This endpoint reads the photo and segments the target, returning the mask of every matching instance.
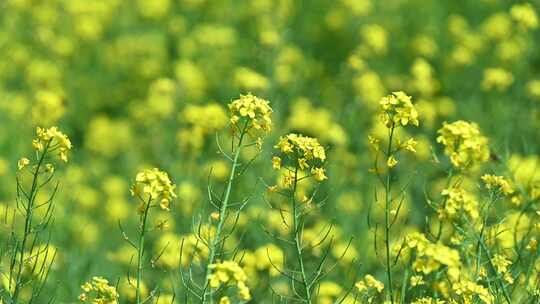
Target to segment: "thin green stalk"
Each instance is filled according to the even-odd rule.
[[[301,241],[301,237],[299,233],[300,226],[298,220],[299,216],[297,214],[297,202],[295,197],[297,188],[298,180],[298,165],[296,165],[295,169],[292,195],[293,215],[293,238],[295,243],[296,255],[299,264],[306,297],[305,301],[308,303],[312,303],[311,296],[310,286],[309,286],[306,273],[302,255]]]
[[[146,225],[152,198],[150,197],[146,205],[143,213],[141,216],[140,229],[138,249],[137,275],[136,288],[136,303],[141,304],[141,295],[140,288],[142,280],[143,268],[144,243],[146,231]]]
[[[485,244],[483,238],[484,231],[487,224],[487,218],[492,205],[495,201],[493,194],[487,207],[486,214],[483,220],[481,230],[478,236],[477,253],[478,258],[477,263],[477,269],[480,263],[481,255],[481,251],[484,251],[488,260],[488,264],[492,272],[496,274],[498,280],[501,288],[503,292],[503,295],[508,304],[512,304],[511,300],[507,290],[506,289],[503,279],[497,271],[492,262],[492,258],[491,254],[489,250]]]
[[[20,293],[20,289],[22,284],[22,267],[24,263],[24,254],[26,246],[32,227],[32,222],[34,203],[37,193],[39,189],[38,184],[40,169],[42,165],[49,148],[51,140],[46,145],[42,153],[39,158],[38,163],[35,170],[33,174],[32,186],[27,199],[27,204],[25,210],[25,224],[23,237],[21,245],[18,250],[20,255],[19,262],[17,269],[15,280],[15,286],[11,303],[14,304],[18,303],[18,298]]]
[[[508,304],[511,304],[512,302],[504,284],[503,278],[500,276],[492,262],[492,258],[490,253],[488,249],[485,245],[483,241],[480,242],[482,250],[484,250],[486,254],[488,261],[488,263],[491,269],[496,275],[503,293],[503,295]]]
[[[408,278],[410,269],[411,268],[407,267],[404,272],[403,276],[401,294],[401,299],[400,303],[405,303],[406,295],[406,290],[408,283]],[[410,262],[409,265],[410,267]]]
[[[394,303],[393,290],[392,273],[391,268],[390,245],[390,215],[392,176],[392,169],[388,167],[387,177],[386,181],[385,192],[385,238],[386,260],[386,268],[388,283],[388,289],[390,300],[392,304]],[[393,123],[390,131],[388,144],[386,154],[386,160],[388,160],[391,155],[392,151],[392,142],[395,128]]]
[[[201,298],[201,303],[205,303],[210,293],[207,291],[208,287],[208,277],[210,274],[210,270],[208,266],[214,263],[216,257],[217,251],[217,247],[220,240],[224,224],[232,187],[236,173],[236,169],[238,166],[238,161],[240,154],[244,137],[247,127],[247,122],[242,132],[241,133],[237,147],[235,149],[234,157],[233,157],[231,170],[224,196],[220,209],[220,214],[215,236],[210,243],[210,249],[206,272],[205,277],[205,281],[203,290],[203,294]],[[210,298],[210,303],[212,303],[211,296]]]

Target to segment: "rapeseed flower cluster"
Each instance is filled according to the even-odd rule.
[[[367,301],[364,303],[378,303],[374,302],[383,291],[384,289],[384,284],[371,275],[366,274],[363,279],[355,283],[355,286],[362,300]]]
[[[384,124],[389,128],[393,126],[398,125],[405,126],[409,124],[416,126],[420,125],[419,124],[418,117],[418,113],[412,102],[412,98],[401,91],[397,91],[381,99],[380,104],[382,110],[381,117]]]
[[[439,300],[431,297],[424,297],[417,299],[410,303],[413,304],[443,304],[447,303],[443,300]]]
[[[439,216],[439,219],[453,219],[458,218],[464,215],[468,216],[473,222],[479,218],[479,210],[478,201],[466,190],[459,186],[455,186],[450,188],[444,189],[441,194],[444,199],[444,203],[440,206],[437,212]]]
[[[377,155],[376,159],[378,159],[378,153],[384,154],[387,168],[391,169],[395,167],[399,162],[397,158],[399,152],[406,151],[416,153],[416,149],[418,142],[412,137],[404,141],[400,138],[396,138],[396,129],[410,125],[419,126],[418,111],[412,102],[412,98],[401,91],[399,91],[385,97],[380,100],[380,116],[385,127],[389,130],[387,139],[385,139],[387,143],[386,147],[381,147],[381,139],[373,135],[368,135],[368,143]],[[370,170],[376,173],[380,171],[377,167]]]
[[[433,243],[428,240],[424,234],[418,233],[414,233],[408,236],[407,235],[405,242],[408,248],[414,250],[414,259],[412,265],[414,271],[424,275],[428,275],[437,271],[440,269],[444,269],[450,280],[455,281],[459,279],[461,263],[459,252],[440,243]]]
[[[80,294],[79,299],[82,302],[94,304],[117,304],[119,299],[119,295],[115,287],[110,285],[108,280],[101,277],[93,277],[91,281],[85,283],[80,287],[84,292]]]
[[[46,148],[48,152],[56,152],[59,159],[64,162],[68,162],[68,152],[72,149],[72,145],[70,139],[56,127],[46,128],[37,127],[36,132],[36,138],[32,142],[34,149],[38,152],[43,152]]]
[[[479,299],[485,304],[490,304],[494,303],[494,296],[490,293],[488,289],[472,281],[464,280],[455,283],[452,285],[452,289],[462,303],[474,303],[475,299]]]
[[[499,176],[488,174],[484,174],[481,178],[484,183],[485,187],[490,190],[500,191],[500,193],[506,196],[511,195],[516,191],[514,189],[508,180],[504,177],[503,176]]]
[[[216,289],[225,287],[230,286],[235,286],[238,291],[238,297],[243,301],[249,301],[251,298],[249,287],[247,285],[247,281],[248,279],[243,269],[234,261],[223,261],[208,266],[212,271],[208,278],[209,283],[210,287]]]
[[[340,303],[430,304],[537,303],[540,298],[538,257],[540,180],[537,135],[540,125],[540,79],[538,68],[539,1],[436,1],[314,0],[301,3],[289,0],[221,1],[195,0],[52,0],[0,0],[0,122],[0,219],[0,303],[46,303],[52,295],[60,302],[70,302],[78,296],[78,282],[89,275],[86,271],[110,262],[108,287],[119,281],[117,302],[170,304],[187,302],[242,303],[232,279],[216,288],[209,287],[209,275],[218,272],[207,267],[234,258],[248,276],[250,302],[284,301],[321,304]],[[132,217],[128,192],[130,175],[149,163],[161,164],[171,172],[145,170],[138,174],[131,190],[148,216]],[[17,158],[25,133],[42,126],[30,154]],[[265,151],[261,136],[280,137],[276,150]],[[278,175],[277,186],[268,186],[273,195],[258,195],[265,180]],[[58,162],[73,163],[61,174],[52,174]],[[178,195],[178,213],[168,211]],[[357,271],[363,271],[356,287],[352,279]],[[173,173],[180,178],[177,190],[172,182]],[[260,159],[271,159],[272,171]],[[88,292],[86,302],[93,302],[94,292]],[[12,299],[15,288],[20,288],[18,299]],[[440,163],[442,151],[450,159]],[[16,175],[12,185],[5,181]]]
[[[504,279],[508,284],[512,284],[514,283],[514,279],[510,271],[510,267],[512,263],[506,256],[499,254],[497,254],[492,257],[491,262],[496,271],[498,275],[502,276]]]
[[[278,170],[284,167],[290,171],[285,177],[284,185],[288,187],[292,185],[292,172],[305,170],[311,174],[316,181],[321,182],[327,179],[324,168],[322,166],[326,159],[326,153],[324,148],[317,139],[293,133],[279,138],[279,142],[273,147],[280,151],[283,157],[275,156],[272,159],[272,164],[274,169]]]
[[[513,6],[510,11],[511,17],[521,26],[525,29],[534,29],[538,28],[539,24],[538,17],[533,7],[530,3],[524,3],[522,4],[517,4]]]
[[[142,204],[147,204],[152,201],[157,200],[161,209],[169,211],[170,203],[177,196],[175,192],[176,187],[171,181],[168,174],[156,168],[151,169],[146,169],[140,172],[136,176],[135,181],[130,191],[131,191],[132,196],[136,196],[143,200]]]
[[[20,159],[19,160],[17,164],[18,170],[21,170],[30,164],[30,160],[28,158],[24,157]]]
[[[268,101],[248,93],[233,101],[228,105],[230,113],[230,119],[232,126],[234,132],[251,131],[256,131],[260,130],[264,132],[270,132],[272,128],[272,122],[271,118],[272,110]]]
[[[451,162],[454,167],[465,170],[487,161],[489,158],[489,154],[488,139],[482,135],[477,124],[468,122],[461,120],[450,123],[444,122],[442,128],[438,130],[438,134],[437,141],[445,146],[444,153],[449,156]]]

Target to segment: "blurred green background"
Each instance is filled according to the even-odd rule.
[[[35,126],[60,126],[74,144],[70,161],[61,172],[61,193],[57,199],[53,243],[60,251],[49,286],[62,303],[77,299],[80,284],[93,275],[102,275],[114,282],[127,274],[130,255],[118,229],[118,220],[131,232],[137,223],[136,204],[129,194],[129,186],[138,169],[154,165],[167,171],[178,186],[179,197],[169,214],[159,215],[169,218],[168,238],[192,235],[192,217],[209,208],[205,196],[209,170],[213,168],[212,183],[221,188],[229,165],[217,152],[216,131],[226,146],[229,139],[227,103],[248,91],[269,100],[274,111],[272,134],[266,138],[263,152],[237,186],[236,199],[253,194],[238,234],[246,232],[241,247],[249,252],[274,241],[260,228],[280,221],[265,202],[263,181],[274,182],[270,159],[271,150],[278,137],[292,131],[316,137],[328,148],[329,179],[322,188],[328,200],[323,210],[317,211],[310,226],[314,234],[326,223],[335,223],[338,248],[354,237],[352,249],[340,267],[347,270],[355,256],[362,262],[363,271],[382,273],[374,253],[364,251],[372,245],[366,221],[368,206],[373,199],[375,177],[367,173],[373,159],[367,147],[367,134],[385,134],[376,117],[379,98],[399,89],[411,94],[420,114],[420,127],[414,134],[419,141],[417,157],[403,160],[398,172],[405,179],[415,176],[406,204],[410,219],[403,223],[403,232],[424,225],[424,190],[436,189],[449,163],[443,156],[437,163],[434,158],[442,149],[435,143],[436,131],[443,121],[462,119],[476,122],[490,141],[495,160],[490,166],[528,160],[528,166],[536,167],[540,136],[540,37],[537,20],[527,15],[511,13],[511,7],[522,1],[348,0],[325,1],[261,0],[230,1],[214,0],[4,0],[0,2],[0,196],[2,207],[14,203],[16,160],[30,152]],[[165,292],[184,293],[172,267],[158,267],[147,286],[161,285]],[[277,280],[268,270],[258,272],[253,296],[260,301],[268,297],[267,283]],[[327,280],[345,288],[351,278],[337,272]],[[540,9],[540,1],[532,0],[527,7],[534,13]],[[158,249],[162,236],[156,233],[150,245]]]

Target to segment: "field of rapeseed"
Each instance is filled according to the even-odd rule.
[[[492,0],[462,1],[410,0],[0,0],[0,304],[47,303],[132,304],[215,303],[316,303],[453,304],[540,303],[540,0]]]

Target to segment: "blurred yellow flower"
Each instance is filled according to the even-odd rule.
[[[85,283],[80,287],[84,292],[80,294],[79,299],[80,301],[85,302],[107,304],[118,304],[119,295],[114,286],[109,285],[109,281],[101,277],[93,277],[91,281]]]
[[[260,74],[246,67],[241,67],[236,69],[234,76],[234,80],[237,86],[242,89],[249,90],[266,90],[269,86],[269,82],[267,78]]]
[[[24,157],[20,159],[17,164],[18,170],[21,170],[26,167],[26,166],[30,164],[30,160],[28,158]]]
[[[250,291],[246,284],[247,278],[246,274],[240,266],[234,261],[225,261],[218,263],[209,265],[208,268],[212,271],[208,278],[209,283],[210,287],[215,289],[219,288],[223,286],[230,285],[236,286],[238,290],[238,295],[241,300],[247,301],[251,299]]]
[[[482,82],[482,89],[486,91],[496,90],[500,92],[505,90],[514,82],[514,78],[512,74],[504,69],[500,68],[488,68],[484,70],[484,74]]]
[[[534,29],[538,28],[539,23],[537,14],[533,7],[530,3],[524,3],[522,4],[516,4],[511,7],[510,14],[515,21],[521,26],[526,29]]]
[[[355,284],[356,288],[361,292],[364,292],[370,289],[373,289],[380,293],[382,292],[384,288],[384,284],[376,279],[376,278],[369,274],[365,275],[365,276],[363,280],[359,281]]]
[[[387,161],[387,165],[389,168],[393,168],[394,167],[398,164],[398,160],[392,155],[388,157]]]
[[[484,183],[486,188],[492,190],[496,190],[500,191],[503,195],[509,195],[513,194],[515,190],[513,188],[509,182],[510,181],[506,180],[503,176],[497,176],[488,174],[484,174],[481,178]]]

